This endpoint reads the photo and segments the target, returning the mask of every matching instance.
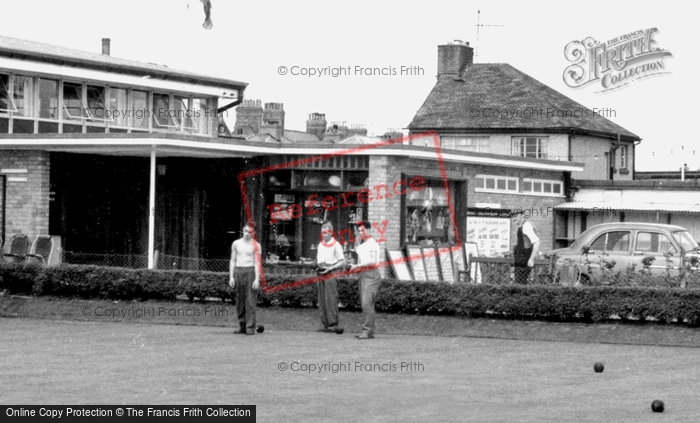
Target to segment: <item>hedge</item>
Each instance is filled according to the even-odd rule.
[[[653,318],[659,321],[676,321],[694,325],[700,324],[700,289],[684,289],[669,287],[589,286],[523,285],[500,285],[433,282],[417,282],[386,279],[382,282],[376,301],[377,312],[475,317],[497,317],[515,319],[535,319],[553,321],[574,321],[597,322],[613,318],[643,320]],[[68,265],[46,268],[36,266],[2,264],[0,268],[0,289],[12,294],[41,295],[118,300],[173,300],[180,295],[185,295],[192,301],[214,297],[226,301],[234,301],[235,293],[228,285],[228,275],[224,273],[185,271],[143,270],[77,265]],[[306,284],[298,287],[260,294],[260,306],[273,304],[285,307],[316,306],[316,284]],[[339,278],[338,283],[339,302],[348,310],[360,310],[357,278]],[[302,279],[304,275],[266,275],[268,288]]]

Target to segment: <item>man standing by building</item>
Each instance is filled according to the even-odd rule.
[[[338,332],[342,333],[343,329],[339,327],[337,282],[335,277],[331,277],[317,282],[318,296],[318,304],[320,312],[321,320],[323,326],[318,332]],[[320,275],[328,274],[345,267],[345,261],[344,254],[339,242],[333,236],[333,226],[331,222],[327,221],[322,224],[321,239],[317,251],[317,263]]]
[[[363,317],[362,333],[355,337],[359,339],[369,339],[374,338],[376,323],[375,303],[376,297],[380,284],[381,277],[378,268],[379,256],[380,250],[377,241],[372,237],[371,232],[372,224],[368,221],[361,221],[356,223],[355,232],[355,238],[363,243],[356,248],[358,260],[358,264],[352,266],[352,269],[361,270],[360,277],[360,292]]]
[[[260,257],[261,251],[259,243],[253,239],[253,227],[249,224],[243,228],[243,237],[233,242],[231,250],[230,273],[230,280],[229,285],[236,290],[236,307],[239,324],[239,330],[234,331],[235,334],[241,334],[254,335],[256,328],[256,310],[257,300],[260,284],[259,275]]]
[[[527,284],[531,271],[534,266],[534,260],[538,253],[540,241],[532,224],[527,220],[523,210],[516,210],[512,215],[514,222],[517,227],[517,242],[514,249],[514,280],[516,284]]]

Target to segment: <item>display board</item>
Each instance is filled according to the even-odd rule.
[[[407,264],[402,252],[399,250],[391,250],[387,249],[387,255],[390,261],[394,275],[397,279],[409,281],[413,280]]]
[[[440,267],[443,281],[451,283],[454,283],[455,280],[454,275],[454,271],[452,263],[451,254],[451,247],[443,247],[438,249],[438,254],[440,263]]]
[[[472,257],[479,257],[479,252],[477,244],[472,242],[468,242],[464,244],[465,250],[465,254],[467,261],[467,265],[470,269],[470,281],[473,283],[481,283],[481,276],[480,272],[479,263],[473,263]]]
[[[458,271],[465,271],[466,265],[464,259],[464,250],[462,246],[457,247],[452,247],[452,254],[453,264],[454,268]]]
[[[409,263],[414,280],[419,281],[427,281],[421,250],[419,246],[406,246],[407,256],[407,260]]]
[[[511,219],[507,218],[487,217],[469,216],[467,219],[467,237],[466,241],[476,243],[483,257],[501,257],[506,253],[510,252]]]
[[[425,264],[425,268],[426,276],[428,281],[441,281],[437,260],[437,256],[436,251],[434,247],[423,247],[423,259]]]

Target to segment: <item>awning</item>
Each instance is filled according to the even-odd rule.
[[[554,209],[564,211],[568,210],[573,211],[596,211],[600,212],[609,211],[634,211],[657,212],[692,213],[700,213],[700,204],[685,204],[657,203],[647,202],[643,203],[619,202],[602,202],[591,201],[587,202],[571,202],[563,203],[554,207]]]

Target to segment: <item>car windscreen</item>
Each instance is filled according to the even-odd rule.
[[[680,245],[683,250],[688,251],[692,251],[699,248],[698,245],[688,231],[676,231],[672,233],[674,237]]]

